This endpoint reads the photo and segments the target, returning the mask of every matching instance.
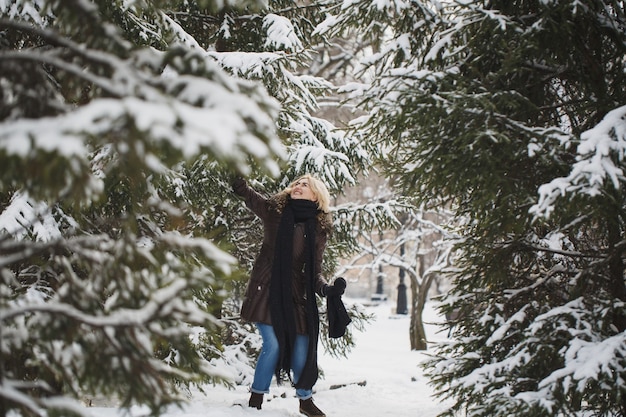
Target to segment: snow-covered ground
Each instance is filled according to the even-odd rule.
[[[432,397],[432,390],[418,365],[425,357],[423,353],[410,350],[409,333],[409,316],[393,314],[394,303],[388,302],[366,308],[375,315],[375,320],[369,324],[365,332],[355,332],[356,346],[347,358],[334,358],[324,352],[320,353],[319,364],[325,375],[319,380],[314,389],[314,402],[330,417],[379,417],[383,416],[406,417],[434,417],[446,408]],[[184,408],[173,408],[166,413],[166,417],[272,417],[301,416],[298,412],[298,401],[294,395],[294,389],[285,384],[278,386],[273,384],[261,411],[233,404],[247,404],[249,394],[246,386],[229,389],[221,386],[207,387],[205,394],[196,394]],[[117,417],[125,414],[113,408],[91,407],[94,417]],[[426,330],[429,341],[434,342],[445,339],[445,334],[432,324],[427,324]],[[430,304],[424,313],[424,320],[429,323],[441,321]],[[138,407],[130,410],[130,416],[137,417],[148,415],[148,410]]]

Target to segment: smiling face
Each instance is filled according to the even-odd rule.
[[[309,183],[309,179],[305,178],[301,178],[292,184],[291,188],[290,197],[293,199],[301,199],[313,201],[317,201],[317,197],[311,188]]]

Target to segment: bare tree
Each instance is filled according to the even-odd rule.
[[[451,248],[450,234],[443,225],[449,220],[449,215],[445,212],[416,207],[408,200],[401,198],[394,198],[391,186],[384,180],[383,183],[373,187],[376,192],[368,194],[362,185],[360,190],[368,201],[361,206],[361,213],[370,213],[368,218],[351,218],[352,227],[356,240],[357,249],[355,255],[340,268],[339,273],[357,278],[367,275],[369,280],[373,276],[389,283],[392,270],[395,278],[398,271],[410,281],[410,338],[412,350],[427,350],[427,341],[422,316],[432,283],[441,278],[439,274],[449,263]]]

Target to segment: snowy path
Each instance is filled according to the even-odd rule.
[[[409,336],[409,317],[393,315],[391,302],[367,309],[376,314],[376,320],[369,325],[364,333],[356,332],[356,347],[347,358],[335,358],[322,353],[318,362],[326,375],[315,385],[314,397],[316,404],[330,417],[379,417],[383,416],[406,417],[434,417],[446,408],[431,397],[432,391],[417,364],[425,359],[423,353],[410,351]],[[246,403],[248,396],[247,387],[238,387],[233,391],[220,386],[206,388],[206,395],[198,394],[182,409],[171,409],[165,417],[273,417],[300,416],[293,389],[285,385],[279,387],[272,385],[269,401],[264,402],[262,411],[231,405],[235,403]],[[92,407],[94,417],[115,417],[123,415],[116,409]],[[427,334],[430,341],[440,340],[445,336],[437,332],[435,326],[427,326]],[[434,322],[439,319],[429,307],[424,315],[426,322]],[[146,416],[148,410],[137,408],[132,410],[132,417]],[[348,385],[337,389],[329,389],[334,385]],[[365,381],[365,386],[356,384]]]

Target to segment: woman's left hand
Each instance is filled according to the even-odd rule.
[[[329,286],[326,287],[326,291],[325,292],[326,296],[340,296],[344,294],[347,285],[346,280],[342,277],[340,277],[335,280],[333,285]]]

